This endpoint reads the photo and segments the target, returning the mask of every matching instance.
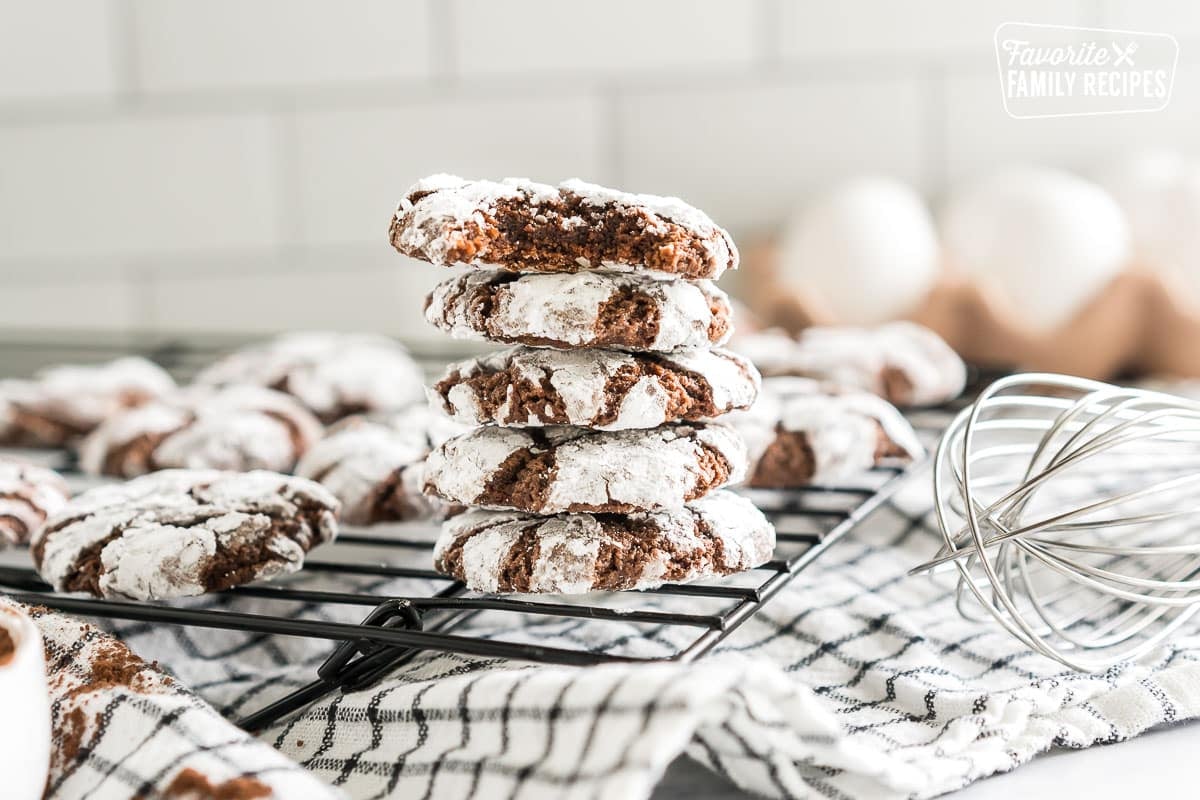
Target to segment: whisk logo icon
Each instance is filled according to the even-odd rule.
[[[1169,104],[1178,60],[1178,42],[1169,34],[1011,22],[1000,24],[994,35],[1003,106],[1012,118],[1033,118],[1161,111]]]

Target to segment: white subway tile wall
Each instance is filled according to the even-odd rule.
[[[913,57],[936,63],[947,57],[982,57],[984,61],[994,63],[992,45],[995,28],[1002,21],[1032,21],[1050,24],[1080,24],[1088,12],[1088,0],[976,0],[956,3],[948,0],[907,0],[903,2],[879,2],[875,0],[842,0],[838,2],[788,2],[781,2],[780,36],[782,58],[803,63],[819,58],[883,58],[899,56]]]
[[[0,103],[27,102],[68,98],[78,101],[91,98],[110,99],[119,89],[117,57],[118,44],[113,27],[120,22],[115,0],[82,3],[77,0],[47,0],[43,2],[25,3],[20,0],[5,0],[0,5]]]
[[[420,323],[422,298],[438,281],[454,273],[444,268],[433,267],[393,254],[356,246],[347,250],[351,257],[305,258],[299,261],[236,259],[237,270],[164,274],[152,283],[145,298],[147,326],[152,329],[206,332],[264,333],[283,329],[370,330],[405,333],[408,338],[436,341],[444,337],[433,328]]]
[[[485,94],[468,102],[433,100],[360,109],[301,112],[294,116],[294,147],[290,148],[294,182],[295,225],[288,230],[290,238],[304,244],[362,242],[386,245],[388,216],[403,190],[416,179],[433,170],[471,176],[503,176],[528,173],[543,176],[587,175],[596,180],[607,179],[601,163],[603,118],[599,103],[592,96],[576,97],[566,94],[548,97],[492,96]]]
[[[317,85],[428,79],[431,74],[430,4],[389,0],[353,0],[333,3],[319,0],[133,0],[133,49],[137,72],[137,88],[148,92],[195,91],[226,91],[267,88],[280,90]]]
[[[618,148],[621,155],[623,180],[632,190],[676,194],[690,200],[736,231],[755,232],[785,216],[806,194],[842,176],[865,171],[883,171],[924,185],[922,137],[926,122],[921,83],[914,77],[883,76],[864,82],[833,76],[819,80],[784,81],[774,85],[725,85],[684,90],[630,91],[618,101]]]
[[[945,92],[946,119],[944,162],[947,182],[952,187],[977,175],[982,171],[1009,163],[1046,162],[1087,174],[1098,172],[1113,155],[1143,149],[1170,149],[1195,150],[1200,138],[1200,103],[1194,93],[1200,79],[1200,69],[1181,62],[1176,75],[1172,101],[1165,110],[1151,114],[1126,114],[1029,119],[1015,119],[1007,116],[997,99],[995,70],[949,76]]]
[[[455,0],[453,8],[458,69],[464,77],[485,79],[498,75],[523,75],[534,79],[562,74],[573,78],[580,73],[623,74],[658,71],[715,70],[751,66],[756,58],[756,10],[752,4],[717,0],[608,0],[604,2],[571,3],[558,0]]]
[[[0,125],[0,149],[4,163],[0,180],[0,233],[5,257],[20,259],[70,259],[83,267],[93,255],[145,254],[169,260],[172,252],[278,245],[281,214],[278,120],[261,113],[230,115],[199,114],[160,116],[140,113],[71,122]]]
[[[400,194],[414,179],[436,170],[491,177],[521,175],[551,181],[574,176],[642,191],[678,194],[706,209],[743,238],[772,229],[815,190],[841,178],[872,171],[910,180],[935,200],[948,187],[1006,161],[1038,161],[1088,171],[1132,147],[1165,146],[1194,150],[1200,132],[1200,10],[1186,2],[1118,0],[916,0],[910,3],[809,0],[626,0],[581,4],[544,0],[257,0],[53,0],[0,2],[0,328],[88,329],[263,333],[290,327],[369,328],[418,339],[434,335],[420,320],[421,296],[448,272],[399,257],[386,244],[387,219]],[[1005,116],[998,95],[992,39],[997,24],[1013,20],[1171,32],[1181,40],[1181,65],[1171,106],[1162,113],[1098,118],[1016,121]]]

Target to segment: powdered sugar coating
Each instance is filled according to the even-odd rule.
[[[420,423],[415,413],[397,421],[399,428],[361,417],[349,418],[308,452],[296,467],[296,474],[319,482],[332,492],[342,504],[342,520],[348,524],[369,525],[382,522],[437,518],[444,517],[451,509],[445,502],[423,494],[425,457],[440,437],[433,427]],[[436,417],[421,406],[426,418]],[[454,426],[460,433],[465,429]]]
[[[880,432],[899,450],[914,459],[924,453],[923,448],[911,425],[895,407],[877,395],[853,389],[843,389],[803,378],[769,377],[764,380],[759,400],[750,410],[731,414],[728,419],[746,442],[751,467],[748,474],[754,475],[754,468],[781,431],[804,434],[815,460],[814,472],[807,480],[818,483],[843,480],[875,465]]]
[[[0,441],[46,446],[61,446],[90,431],[111,415],[169,393],[175,389],[175,382],[164,369],[143,358],[130,356],[99,364],[56,366],[42,370],[29,380],[3,382],[0,391],[4,398],[0,405]]]
[[[545,348],[515,347],[451,365],[430,393],[431,402],[458,422],[477,425],[495,423],[513,426],[540,426],[550,424],[568,424],[607,430],[654,427],[667,422],[717,416],[734,409],[750,407],[758,393],[759,375],[748,361],[727,351],[691,350],[651,355],[599,349],[563,351]],[[496,396],[503,390],[505,400],[497,406]],[[533,406],[524,398],[527,394],[537,399]]]
[[[278,389],[294,396],[321,419],[330,422],[353,413],[401,408],[421,399],[423,374],[402,345],[384,336],[356,333],[302,332],[289,334],[234,352],[208,367],[196,376],[196,382],[205,385],[223,385],[254,384]]]
[[[449,441],[431,453],[426,463],[426,489],[448,500],[466,505],[552,513],[582,510],[616,512],[677,508],[722,486],[742,480],[746,467],[746,445],[732,428],[717,424],[671,424],[648,430],[596,431],[569,426],[538,428],[480,428]],[[526,495],[518,498],[506,487],[496,487],[496,481],[527,480],[537,485]],[[535,456],[546,460],[533,474],[509,474],[514,460],[527,462]]]
[[[703,266],[683,265],[669,258],[663,260],[668,269],[653,270],[665,278],[687,267],[691,278],[717,278],[726,268],[737,269],[738,252],[730,236],[703,212],[677,198],[624,192],[573,179],[554,186],[513,177],[502,181],[468,180],[440,173],[418,181],[405,194],[396,211],[391,241],[400,252],[436,264],[507,265],[513,248],[495,240],[504,236],[498,205],[503,202],[524,210],[529,225],[542,226],[541,234],[549,238],[570,239],[570,232],[597,222],[569,210],[583,206],[598,213],[609,212],[636,220],[637,234],[653,241],[652,250],[660,259],[669,248],[695,247],[701,251],[695,255]],[[617,271],[647,271],[647,264],[623,262],[590,255],[579,255],[576,263],[559,258],[543,262],[525,260],[516,271],[576,271],[602,268]]]
[[[336,536],[337,500],[318,484],[306,480],[263,471],[233,473],[209,470],[169,470],[85,492],[49,518],[34,537],[31,548],[38,572],[59,591],[86,591],[100,596],[150,600],[196,595],[299,570],[307,550]]]
[[[962,393],[966,379],[965,365],[959,356],[933,331],[911,322],[899,321],[872,328],[836,327],[815,327],[806,329],[795,340],[778,330],[738,337],[731,347],[755,363],[764,375],[789,375],[809,377],[875,393],[899,405],[926,405],[946,402]]]
[[[60,510],[67,502],[69,495],[68,487],[62,477],[52,470],[7,458],[0,458],[0,549],[13,545],[24,544],[48,516]]]
[[[30,382],[13,379],[2,379],[0,383],[0,445],[22,444],[27,438],[19,423],[19,408],[18,404],[21,397],[29,392]]]
[[[435,288],[426,301],[425,320],[456,338],[550,346],[559,348],[609,346],[632,350],[664,352],[693,348],[707,348],[724,343],[732,332],[726,323],[729,312],[729,298],[709,281],[661,281],[637,275],[587,272],[570,274],[513,275],[495,271],[476,271],[445,281]],[[614,304],[629,302],[632,295],[657,318],[657,328],[643,333],[631,327],[628,321],[609,318],[604,312]],[[485,312],[481,307],[480,298],[489,298]],[[724,318],[714,316],[715,307]]]
[[[402,439],[408,448],[427,452],[447,440],[466,432],[467,427],[450,419],[433,409],[425,402],[415,402],[403,408],[348,417],[329,427],[325,436],[330,437],[344,430],[358,426],[366,422],[389,429],[393,435]]]
[[[81,443],[79,450],[80,463],[85,472],[133,477],[149,471],[172,468],[290,471],[300,456],[323,435],[321,423],[292,396],[258,386],[248,385],[219,388],[197,386],[108,418]]]
[[[144,358],[131,356],[96,365],[64,365],[41,370],[35,378],[45,403],[62,410],[63,414],[95,425],[117,408],[164,395],[175,388],[175,382],[165,370]]]
[[[761,565],[772,557],[775,543],[775,529],[751,502],[731,492],[721,491],[679,509],[626,515],[567,514],[545,517],[516,512],[474,510],[446,522],[435,550],[435,567],[459,579],[474,591],[575,594],[604,590],[649,589],[669,582],[681,582],[731,574]],[[516,576],[505,567],[513,563],[529,565]]]

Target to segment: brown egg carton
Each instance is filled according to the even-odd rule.
[[[919,308],[905,317],[935,330],[967,361],[978,365],[1065,373],[1099,379],[1128,374],[1161,374],[1184,377],[1200,377],[1200,311],[1168,277],[1134,266],[1118,275],[1067,322],[1044,331],[1025,326],[1004,296],[948,270]],[[764,243],[749,247],[743,254],[742,296],[764,326],[778,326],[794,332],[813,325],[839,324],[837,317],[816,298],[783,285],[778,278],[774,245]]]

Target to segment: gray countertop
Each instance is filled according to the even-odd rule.
[[[1200,720],[1155,730],[1126,742],[1077,750],[1054,749],[1011,772],[989,777],[948,796],[960,800],[1024,800],[1085,798],[1089,800],[1129,800],[1133,798],[1180,798],[1197,796],[1190,767],[1200,749]],[[729,800],[751,797],[693,760],[682,758],[672,764],[652,796],[653,800]]]

